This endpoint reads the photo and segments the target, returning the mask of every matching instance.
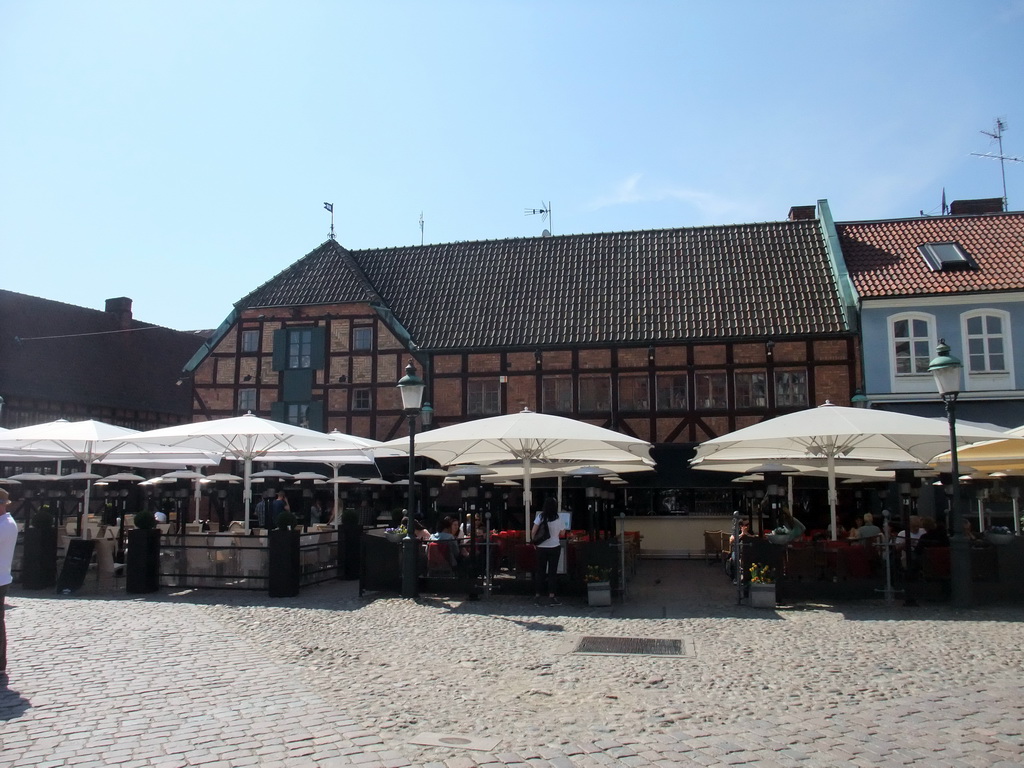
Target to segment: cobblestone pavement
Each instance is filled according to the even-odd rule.
[[[479,765],[543,766],[752,765],[763,766],[1024,765],[1024,657],[1021,606],[953,610],[943,606],[904,607],[880,602],[756,609],[741,605],[719,569],[696,562],[642,562],[627,603],[601,609],[568,599],[563,607],[537,608],[524,597],[495,597],[475,602],[438,598],[359,597],[354,582],[335,582],[308,589],[296,599],[272,599],[257,593],[165,591],[145,598],[107,592],[66,597],[16,590],[8,596],[9,678],[0,677],[0,766],[417,766],[461,768]],[[679,639],[683,656],[585,655],[573,652],[581,636]],[[463,746],[421,746],[431,735],[470,740]]]

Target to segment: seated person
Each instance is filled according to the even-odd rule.
[[[874,524],[873,515],[870,513],[865,513],[863,517],[863,524],[857,527],[857,538],[860,543],[871,543],[882,534],[881,528]]]
[[[921,517],[917,515],[911,515],[909,519],[909,536],[912,546],[916,546],[917,542],[924,533],[924,529],[921,526]],[[902,529],[896,536],[896,547],[901,550],[905,547],[908,536],[907,529]]]
[[[418,519],[414,519],[413,528],[414,537],[423,541],[429,540],[432,538],[431,534]],[[401,521],[400,525],[408,530],[408,517],[403,517]]]
[[[450,542],[451,554],[451,561],[453,565],[457,565],[466,552],[458,546],[459,527],[460,528],[459,518],[446,515],[442,518],[435,533],[429,535],[429,541],[434,542]]]
[[[970,518],[964,517],[962,521],[962,536],[972,545],[982,543],[983,539],[973,528],[973,524]]]
[[[847,531],[847,539],[855,540],[859,538],[859,528],[865,524],[864,516],[860,515],[856,515],[852,524]]]
[[[933,518],[923,516],[921,521],[924,532],[919,539],[915,548],[915,552],[920,552],[924,549],[935,546],[949,546],[948,536],[944,526],[938,525]]]
[[[739,525],[740,528],[738,537],[741,541],[745,539],[755,538],[750,531],[750,522],[747,520],[742,520]],[[729,539],[730,549],[737,539],[736,535],[730,535]]]

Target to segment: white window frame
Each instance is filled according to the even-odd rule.
[[[897,373],[897,365],[895,325],[904,320],[908,322],[912,332],[914,321],[926,322],[926,336],[908,336],[912,344],[916,341],[924,342],[927,347],[927,361],[933,357],[936,346],[936,317],[930,313],[916,312],[905,312],[889,316],[887,320],[888,350],[891,390],[894,394],[934,390],[934,378],[925,365],[924,370],[907,373]]]
[[[312,361],[312,349],[313,329],[308,327],[287,329],[286,341],[287,345],[286,352],[287,370],[311,369]]]
[[[500,413],[501,391],[500,382],[494,379],[470,379],[467,383],[467,415],[495,415]]]
[[[354,326],[352,330],[352,351],[371,351],[373,348],[373,327],[368,325],[366,326]],[[359,342],[367,335],[369,336],[365,340],[365,344]]]
[[[735,372],[734,381],[736,404],[737,409],[767,408],[768,377],[765,370],[744,370]],[[761,388],[759,398],[754,392],[753,387],[741,387],[740,382],[741,377],[749,377],[750,381],[759,376],[761,380]],[[741,396],[745,392],[749,396],[748,400],[743,400]]]
[[[610,375],[580,375],[579,380],[579,409],[581,413],[606,413],[611,410],[611,386]]]
[[[719,410],[728,408],[728,374],[724,371],[701,371],[694,374],[694,386],[696,407],[698,410],[707,409]]]
[[[649,376],[645,374],[639,375],[619,375],[619,381],[618,402],[619,410],[629,412],[641,411],[646,412],[650,410],[650,383]]]
[[[1008,390],[1013,388],[1014,374],[1012,327],[1009,312],[992,308],[980,308],[963,313],[960,317],[963,345],[962,354],[965,390],[970,391]],[[1002,339],[1004,370],[993,370],[975,371],[971,370],[971,359],[970,348],[972,339],[982,339],[986,342],[997,336],[984,333],[980,336],[968,334],[969,320],[977,318],[995,316],[1000,320],[1003,329],[998,338]],[[985,350],[986,366],[988,365],[989,352]]]
[[[352,410],[357,411],[364,412],[372,410],[372,388],[357,388],[352,390],[351,396],[352,398]]]
[[[543,405],[545,413],[556,414],[572,413],[573,391],[573,380],[568,377],[544,377],[542,385]]]
[[[656,377],[656,404],[658,412],[685,410],[689,410],[689,378],[687,374],[681,373],[658,373]]]
[[[776,407],[807,407],[809,403],[809,387],[810,377],[806,368],[795,368],[791,369],[775,369],[773,382]],[[803,374],[802,390],[798,390],[794,387],[794,392],[798,392],[799,396],[795,396],[791,393],[784,393],[784,379],[798,374]]]
[[[242,388],[237,391],[237,410],[240,414],[244,414],[248,412],[256,413],[258,408],[257,390],[254,388]],[[245,403],[251,400],[251,403],[247,404]]]
[[[260,330],[252,329],[241,330],[240,343],[240,351],[245,354],[250,354],[259,352],[260,346]],[[246,344],[249,339],[253,340],[251,344]]]

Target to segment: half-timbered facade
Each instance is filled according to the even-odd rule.
[[[383,440],[401,436],[407,430],[396,385],[409,358],[417,360],[438,426],[527,408],[577,418],[652,441],[662,466],[682,467],[696,443],[777,414],[829,401],[847,405],[858,384],[858,349],[852,292],[836,247],[838,241],[825,201],[794,209],[788,220],[767,223],[455,243],[353,251],[330,239],[237,302],[229,318],[185,369],[193,383],[195,419],[213,418],[252,411],[286,421]],[[662,475],[662,485],[680,482]]]

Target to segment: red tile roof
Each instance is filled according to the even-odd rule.
[[[842,252],[855,287],[862,298],[895,297],[928,294],[970,293],[1024,290],[1024,212],[1012,213],[837,223]],[[920,245],[934,242],[958,242],[977,264],[977,270],[932,271],[916,248]]]

